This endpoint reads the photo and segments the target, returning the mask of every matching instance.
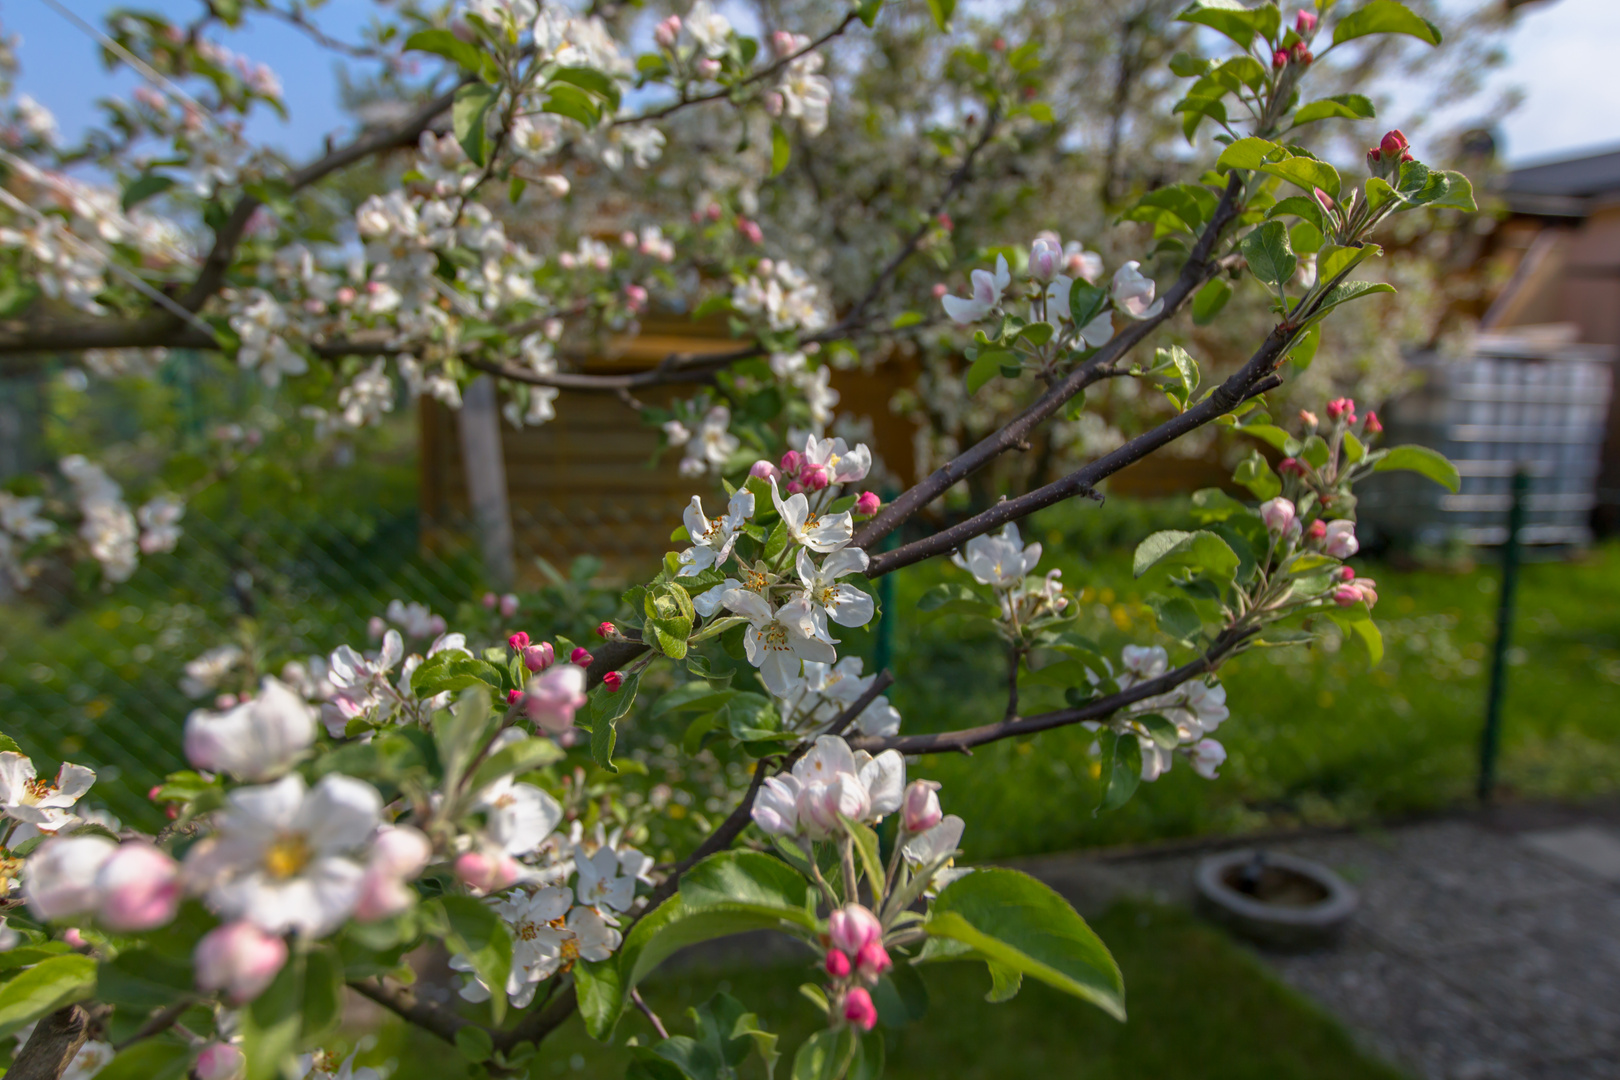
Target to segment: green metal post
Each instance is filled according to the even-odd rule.
[[[1480,801],[1490,801],[1494,790],[1501,731],[1501,714],[1507,679],[1507,657],[1515,608],[1517,578],[1521,552],[1519,535],[1523,525],[1530,475],[1526,467],[1522,466],[1515,472],[1512,483],[1507,535],[1504,545],[1496,640],[1493,656],[1484,730],[1482,736],[1477,794]]]

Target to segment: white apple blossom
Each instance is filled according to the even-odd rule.
[[[733,26],[726,17],[715,9],[709,0],[695,0],[682,25],[703,54],[711,58],[719,58],[726,54]]]
[[[563,817],[563,808],[551,795],[535,785],[516,781],[510,776],[506,776],[481,789],[474,798],[473,807],[485,815],[485,833],[492,844],[506,854],[516,857],[532,853],[546,841]],[[521,740],[522,733],[512,732]]]
[[[270,785],[238,788],[228,793],[226,806],[215,819],[216,831],[188,851],[184,866],[189,886],[226,918],[244,918],[270,934],[294,931],[318,938],[337,928],[353,911],[361,895],[367,850],[380,824],[381,799],[376,790],[364,782],[336,773],[324,776],[312,790],[297,773]]]
[[[181,690],[189,697],[200,698],[217,689],[229,673],[237,667],[245,658],[244,650],[236,644],[228,643],[208,649],[184,665],[184,674],[179,684]]]
[[[618,851],[604,844],[591,855],[576,852],[575,861],[576,874],[575,891],[580,904],[592,907],[605,907],[618,912],[628,911],[634,899],[637,877],[635,871],[640,869],[644,856],[633,849]]]
[[[751,664],[760,669],[762,681],[771,693],[780,696],[786,693],[800,674],[800,660],[832,663],[837,659],[832,644],[816,636],[809,601],[801,596],[773,609],[770,601],[757,593],[739,588],[725,594],[723,601],[727,608],[748,619],[751,624],[744,636],[746,654]]]
[[[1000,304],[1003,293],[1011,283],[1011,276],[1005,256],[998,256],[995,273],[982,269],[974,269],[970,276],[973,288],[970,296],[966,298],[949,295],[942,297],[942,303],[948,316],[959,325],[967,325],[983,319]]]
[[[731,413],[727,406],[717,405],[710,408],[701,421],[696,432],[686,441],[684,457],[678,466],[682,476],[696,476],[718,471],[740,445],[740,440],[729,432]]]
[[[54,833],[76,820],[70,811],[95,782],[96,774],[89,768],[64,762],[53,782],[38,778],[33,762],[26,756],[14,751],[0,752],[0,812],[10,819],[30,825],[45,833]]]
[[[869,562],[866,552],[858,548],[845,547],[826,556],[817,568],[807,548],[799,548],[796,560],[796,568],[811,606],[811,612],[817,635],[826,638],[829,632],[828,620],[846,627],[860,627],[871,621],[875,611],[875,603],[871,595],[847,583],[839,583],[837,579],[852,573],[864,573]]]
[[[184,740],[186,756],[195,767],[212,772],[225,772],[240,780],[265,781],[279,776],[301,759],[316,737],[316,712],[275,677],[265,676],[258,694],[223,712],[195,710],[186,721]]]
[[[101,870],[117,851],[118,845],[105,837],[90,835],[71,835],[47,839],[27,858],[23,895],[35,917],[47,920],[64,919],[92,911],[101,903],[102,895],[98,882]]]
[[[870,448],[864,443],[857,444],[852,450],[842,438],[819,438],[811,434],[806,440],[804,454],[805,465],[825,468],[830,484],[853,483],[865,479],[871,470],[872,456]]]
[[[966,822],[960,817],[953,814],[946,816],[931,828],[908,839],[902,849],[902,854],[906,861],[915,866],[928,866],[942,859],[948,859],[959,849]]]
[[[714,566],[723,564],[729,557],[745,523],[752,517],[755,509],[755,495],[745,488],[740,488],[730,497],[726,514],[719,518],[709,519],[704,514],[700,497],[694,495],[682,518],[693,545],[681,553],[679,577],[694,576]]]
[[[858,821],[876,821],[902,807],[905,782],[904,758],[892,749],[875,756],[853,752],[842,737],[825,735],[818,737],[811,749],[794,764],[791,774],[770,778],[752,813],[760,828],[777,835],[802,833],[816,839],[831,835],[841,828],[840,817]]]
[[[1115,273],[1111,288],[1111,293],[1115,308],[1133,319],[1145,319],[1155,317],[1164,309],[1163,298],[1155,300],[1156,286],[1154,281],[1140,273],[1140,263],[1133,260],[1125,263]]]
[[[791,541],[818,553],[830,553],[847,545],[853,537],[853,516],[847,511],[822,516],[811,512],[806,494],[795,493],[785,500],[781,497],[775,478],[770,480],[773,501]]]
[[[1190,763],[1195,771],[1205,779],[1216,780],[1218,767],[1226,760],[1227,754],[1223,746],[1217,740],[1205,738],[1196,743],[1189,752]]]
[[[178,523],[184,515],[185,504],[177,495],[163,494],[153,498],[139,508],[136,516],[142,531],[139,541],[140,550],[146,554],[152,554],[173,551],[183,533]]]
[[[952,556],[952,562],[971,573],[978,582],[1000,590],[1010,590],[1021,583],[1026,575],[1032,573],[1039,560],[1042,549],[1038,542],[1024,547],[1017,525],[1009,523],[1000,534],[975,536],[965,544],[963,549]]]

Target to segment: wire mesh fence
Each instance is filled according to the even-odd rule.
[[[109,590],[75,581],[71,574],[44,575],[26,595],[11,597],[0,608],[0,726],[45,770],[66,759],[91,764],[100,772],[94,796],[129,823],[156,824],[147,791],[184,763],[181,748],[185,717],[210,697],[192,698],[180,688],[185,664],[206,650],[229,642],[241,645],[273,670],[287,658],[327,654],[340,643],[368,644],[368,623],[394,600],[420,602],[455,625],[477,608],[486,580],[473,527],[465,520],[430,520],[411,508],[335,521],[290,521],[272,514],[188,515],[184,538],[172,554],[148,558],[130,580]],[[572,555],[587,554],[575,575],[618,577],[633,554],[616,550],[614,537],[639,538],[650,528],[669,529],[668,520],[644,521],[632,511],[610,514],[543,509],[514,513],[515,559],[529,588],[544,584],[551,567],[567,571]],[[582,619],[605,616],[565,599]]]

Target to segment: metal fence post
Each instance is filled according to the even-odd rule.
[[[1510,646],[1511,628],[1515,610],[1516,588],[1520,558],[1520,533],[1523,525],[1530,478],[1529,468],[1521,464],[1513,476],[1506,537],[1503,547],[1502,568],[1496,638],[1493,656],[1484,730],[1482,734],[1477,794],[1480,801],[1490,801],[1494,791],[1501,730],[1501,715],[1507,680],[1507,656]]]

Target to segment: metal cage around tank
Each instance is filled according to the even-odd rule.
[[[1467,355],[1453,358],[1432,352],[1414,355],[1409,362],[1424,375],[1419,388],[1389,403],[1381,415],[1386,427],[1384,445],[1419,443],[1441,451],[1457,465],[1461,483],[1455,494],[1414,473],[1375,474],[1363,487],[1357,514],[1373,537],[1398,544],[1442,544],[1459,540],[1474,545],[1498,545],[1505,541],[1514,473],[1523,467],[1531,478],[1521,542],[1528,545],[1574,547],[1590,544],[1612,383],[1615,349],[1534,336],[1480,335]]]

